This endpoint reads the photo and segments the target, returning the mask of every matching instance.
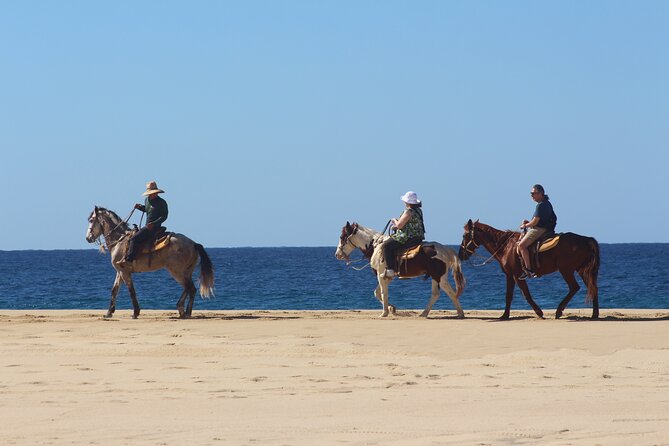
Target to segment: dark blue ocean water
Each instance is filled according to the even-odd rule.
[[[215,268],[217,296],[209,301],[196,297],[195,309],[225,310],[230,309],[268,309],[291,310],[314,309],[379,309],[380,305],[372,295],[377,282],[369,269],[355,271],[334,258],[335,247],[317,248],[207,248]],[[96,250],[56,250],[52,251],[0,251],[0,309],[106,309],[109,303],[110,290],[115,274],[108,255],[99,254]],[[599,283],[601,308],[669,308],[669,244],[602,244]],[[476,267],[466,262],[462,265],[468,285],[461,298],[462,309],[504,309],[505,281],[498,264],[494,261],[484,267]],[[143,309],[174,309],[182,288],[164,271],[134,275],[140,304]],[[430,280],[414,279],[391,282],[389,299],[400,309],[423,309],[430,295]],[[555,308],[568,290],[559,273],[549,276],[531,280],[529,286],[538,304],[545,309]],[[122,286],[117,302],[117,309],[132,308],[127,290]],[[570,308],[585,308],[585,286],[570,303]],[[512,309],[530,309],[520,291],[516,290]],[[454,309],[449,298],[443,293],[434,309]],[[482,257],[473,261],[481,264]]]

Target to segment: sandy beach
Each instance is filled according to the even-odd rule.
[[[515,311],[511,321],[496,321],[501,311],[468,311],[464,320],[453,319],[455,312],[434,311],[428,321],[417,317],[418,312],[405,311],[389,319],[377,319],[379,311],[247,311],[195,312],[192,320],[177,320],[173,311],[143,311],[139,320],[132,320],[128,311],[118,311],[113,320],[102,319],[103,310],[55,311],[0,311],[0,426],[2,444],[151,445],[304,445],[327,444],[391,445],[469,445],[530,444],[563,445],[669,445],[669,310],[602,310],[602,321],[588,321],[590,310],[568,310],[565,319],[538,320],[528,312]]]

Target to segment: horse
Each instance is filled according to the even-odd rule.
[[[569,288],[568,293],[560,303],[555,314],[556,319],[560,318],[569,302],[580,288],[574,276],[574,271],[578,273],[587,288],[587,301],[593,304],[592,319],[597,319],[599,314],[598,287],[597,283],[600,260],[599,243],[593,238],[569,232],[561,234],[556,246],[539,254],[539,266],[536,270],[537,277],[553,273],[559,271]],[[543,312],[532,298],[526,280],[519,279],[523,271],[520,258],[516,248],[521,236],[520,232],[499,230],[478,221],[474,222],[470,219],[464,227],[464,232],[458,255],[461,260],[468,260],[479,246],[484,246],[499,263],[506,277],[506,301],[505,310],[500,319],[509,319],[515,283],[520,288],[524,296],[539,318],[543,318]]]
[[[116,277],[111,291],[111,299],[108,311],[105,318],[111,318],[115,311],[117,294],[122,280],[126,284],[132,300],[134,320],[139,316],[140,309],[132,279],[132,272],[141,272],[154,271],[165,268],[174,279],[183,287],[183,291],[177,303],[177,308],[180,318],[188,318],[192,315],[192,311],[196,289],[192,279],[192,273],[200,260],[200,294],[204,299],[213,296],[214,286],[214,275],[212,263],[203,246],[178,233],[168,233],[170,239],[168,244],[162,249],[148,253],[140,252],[135,260],[127,265],[119,265],[126,253],[128,242],[133,233],[127,223],[111,210],[96,206],[88,218],[89,225],[86,234],[86,239],[89,243],[98,242],[103,250],[100,238],[104,237],[106,249],[111,253],[111,262],[116,272]],[[185,299],[189,295],[189,301],[186,309],[184,309]]]
[[[465,281],[460,262],[454,250],[435,242],[423,242],[420,250],[416,256],[400,263],[400,278],[412,278],[426,275],[432,278],[432,292],[428,305],[419,316],[426,318],[440,295],[440,289],[444,290],[452,301],[456,309],[458,318],[464,318],[464,313],[459,302],[459,298],[464,289]],[[381,243],[384,238],[383,234],[355,223],[351,224],[348,221],[342,229],[340,239],[334,256],[339,260],[349,260],[349,256],[356,248],[360,250],[366,258],[370,260],[370,265],[377,277],[378,285],[373,293],[383,306],[383,311],[380,317],[387,317],[391,311],[394,315],[396,311],[395,306],[389,304],[388,295],[388,286],[392,279],[385,276],[385,262]],[[448,281],[448,273],[451,269],[456,288],[452,288]]]

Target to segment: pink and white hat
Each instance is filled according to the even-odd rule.
[[[400,198],[402,201],[408,204],[420,204],[421,202],[418,198],[416,193],[412,191],[408,191],[401,197]]]

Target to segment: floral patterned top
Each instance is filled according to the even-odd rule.
[[[410,208],[405,210],[405,212],[409,212],[411,216],[408,222],[402,229],[398,229],[396,233],[391,235],[393,239],[402,244],[406,243],[409,239],[416,238],[424,239],[425,232],[424,227],[422,210],[419,208]]]

